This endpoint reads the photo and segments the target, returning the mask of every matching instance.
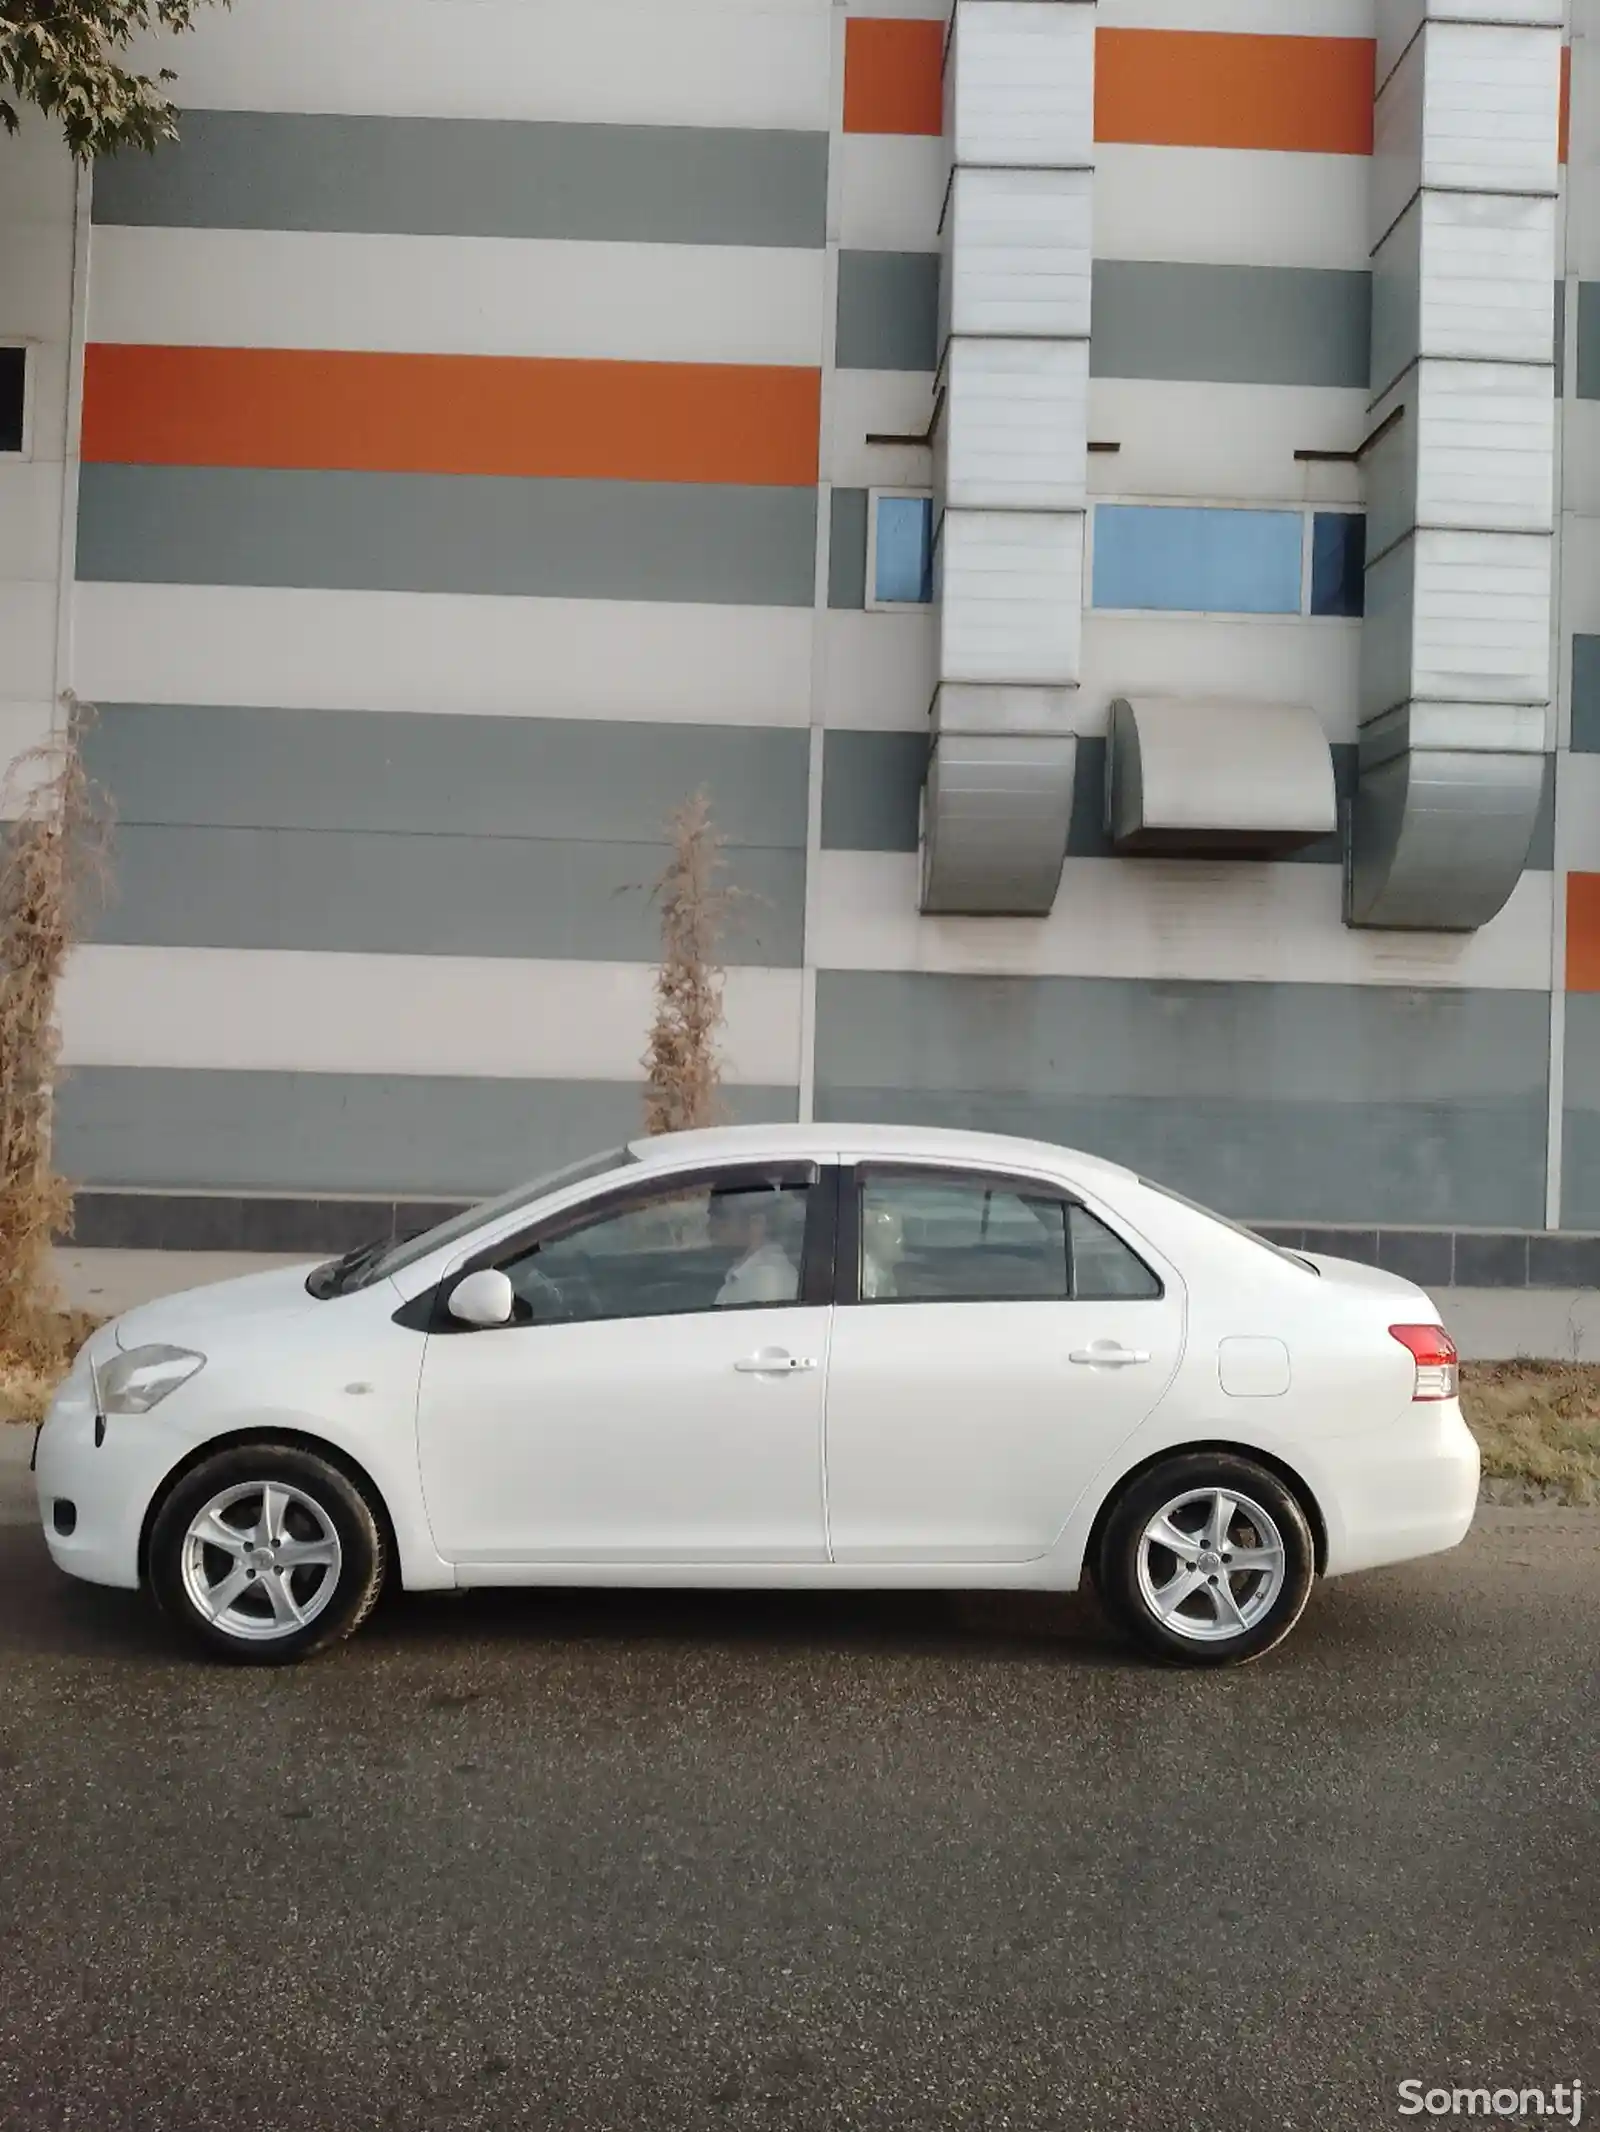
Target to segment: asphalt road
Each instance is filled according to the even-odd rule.
[[[190,1661],[138,1602],[59,1580],[33,1531],[0,1528],[0,2126],[118,2132],[368,2132],[368,2128],[803,2128],[1057,2128],[1092,2132],[1400,2126],[1397,2084],[1590,2085],[1600,2110],[1598,1516],[1491,1512],[1457,1557],[1321,1590],[1293,1642],[1258,1667],[1216,1678],[1145,1669],[1110,1642],[1087,1604],[925,1596],[511,1595],[393,1602],[340,1654],[290,1673],[227,1672]]]

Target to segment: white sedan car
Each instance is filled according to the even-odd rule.
[[[1455,1547],[1475,1514],[1480,1461],[1457,1401],[1456,1352],[1429,1297],[1403,1280],[1358,1264],[1285,1252],[1110,1163],[1046,1144],[929,1129],[776,1126],[691,1133],[636,1143],[511,1192],[416,1238],[196,1290],[129,1311],[88,1341],[48,1414],[35,1453],[42,1526],[58,1567],[101,1585],[150,1588],[164,1609],[215,1655],[258,1664],[298,1659],[354,1631],[390,1576],[407,1590],[519,1585],[1076,1588],[1087,1574],[1113,1620],[1157,1657],[1204,1666],[1255,1658],[1290,1632],[1318,1575],[1339,1575]]]

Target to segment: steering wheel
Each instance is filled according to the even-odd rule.
[[[519,1269],[515,1285],[518,1302],[530,1322],[558,1322],[571,1316],[572,1312],[562,1289],[548,1276],[532,1265]]]

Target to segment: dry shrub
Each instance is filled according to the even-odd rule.
[[[11,820],[0,868],[0,1355],[6,1368],[47,1373],[59,1366],[75,1330],[61,1310],[51,1267],[52,1240],[71,1233],[72,1188],[54,1172],[51,1157],[52,1110],[60,1047],[57,1001],[60,979],[91,902],[105,880],[106,813],[84,767],[81,740],[89,712],[69,699],[62,732],[13,762],[5,783]]]
[[[719,1118],[721,1067],[718,1039],[724,1017],[724,973],[720,960],[721,940],[736,892],[720,880],[726,865],[704,791],[674,813],[667,825],[672,855],[655,891],[661,919],[662,953],[655,984],[655,1012],[644,1065],[647,1077],[644,1103],[646,1132],[654,1135],[712,1125]]]

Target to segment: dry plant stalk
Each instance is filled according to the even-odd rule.
[[[673,854],[655,890],[661,916],[662,953],[655,983],[655,1012],[646,1056],[645,1127],[650,1136],[715,1124],[720,1112],[721,1059],[717,1040],[724,1020],[724,972],[720,959],[721,939],[736,892],[720,880],[725,864],[705,792],[674,812],[667,827]]]
[[[69,700],[64,731],[15,760],[4,782],[14,801],[0,872],[0,1350],[19,1361],[48,1367],[60,1360],[64,1331],[49,1257],[53,1238],[71,1232],[72,1190],[53,1170],[51,1155],[52,1110],[60,1046],[57,1001],[60,978],[106,868],[106,819],[84,765],[81,744],[86,710]]]

